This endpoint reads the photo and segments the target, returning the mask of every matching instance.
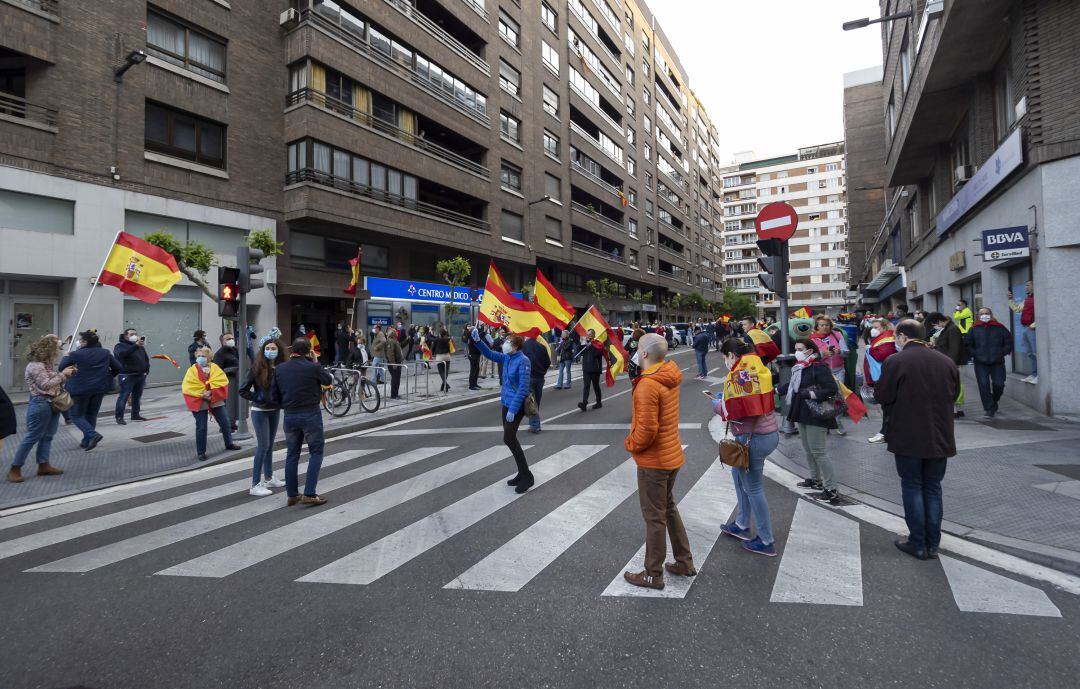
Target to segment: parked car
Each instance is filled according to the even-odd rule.
[[[685,322],[673,323],[667,326],[673,330],[674,339],[676,345],[688,345],[690,341],[690,324]]]

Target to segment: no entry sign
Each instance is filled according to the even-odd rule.
[[[785,202],[773,202],[761,209],[755,219],[756,230],[759,239],[778,239],[782,241],[787,241],[794,235],[798,222],[798,216],[794,208]]]

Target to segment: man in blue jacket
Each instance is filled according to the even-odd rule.
[[[324,433],[320,405],[323,386],[331,386],[332,378],[316,361],[308,338],[300,336],[293,341],[289,360],[276,366],[271,387],[272,403],[284,410],[283,425],[287,443],[285,474],[288,507],[299,503],[307,505],[323,505],[327,500],[316,492],[318,478],[324,454]],[[302,445],[306,441],[308,445],[309,458],[303,497],[298,492],[298,467]]]
[[[998,410],[998,403],[1003,394],[1006,380],[1005,358],[1013,353],[1013,336],[1006,326],[997,321],[989,308],[983,307],[978,310],[977,320],[964,336],[964,344],[974,360],[974,373],[977,381],[985,418],[994,418]]]
[[[120,376],[120,389],[115,408],[115,416],[117,425],[125,425],[125,413],[127,402],[130,396],[132,409],[130,418],[134,421],[145,421],[140,412],[141,399],[149,372],[149,357],[145,348],[145,338],[140,336],[134,328],[128,328],[119,336],[119,341],[114,347],[113,354],[123,367]]]
[[[710,335],[706,332],[704,328],[698,327],[692,340],[699,371],[696,379],[704,379],[708,373],[708,369],[706,359],[710,343]]]
[[[74,401],[70,411],[73,422],[84,435],[79,446],[87,451],[93,450],[104,437],[96,431],[97,417],[105,394],[112,390],[113,380],[122,370],[122,366],[110,352],[102,347],[96,331],[89,330],[79,334],[79,348],[62,358],[58,371],[74,365],[78,371],[68,381],[65,386]]]

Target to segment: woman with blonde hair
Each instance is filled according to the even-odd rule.
[[[23,482],[21,470],[31,450],[36,446],[37,476],[61,475],[64,471],[50,464],[51,443],[57,431],[60,413],[52,404],[54,398],[64,392],[64,385],[77,371],[76,366],[69,366],[58,372],[53,368],[60,357],[59,338],[50,334],[31,344],[26,355],[28,362],[24,375],[26,387],[30,394],[27,407],[27,431],[17,448],[8,475],[8,481],[15,483]]]
[[[238,450],[243,448],[232,441],[231,424],[225,408],[229,383],[225,372],[216,364],[211,361],[212,352],[209,346],[200,346],[195,351],[195,363],[187,370],[182,383],[182,391],[185,403],[194,416],[196,427],[197,461],[206,461],[206,442],[208,418],[211,413],[219,425],[227,450]]]

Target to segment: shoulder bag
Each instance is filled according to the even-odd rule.
[[[807,398],[804,400],[808,411],[810,415],[814,420],[823,421],[830,421],[835,419],[848,410],[845,402],[839,395],[835,395],[826,399],[817,399]],[[817,386],[812,386],[812,390],[818,390]]]
[[[525,415],[530,417],[538,414],[538,406],[536,401],[534,395],[530,392],[525,399],[522,406]]]
[[[746,444],[742,443],[731,437],[726,437],[719,442],[719,454],[721,462],[726,465],[739,469],[747,469],[749,466],[749,443],[753,436],[752,432],[748,438]],[[726,427],[726,435],[730,436],[730,422]]]
[[[50,398],[50,405],[53,411],[62,413],[68,411],[73,405],[73,400],[69,392],[65,389],[61,388],[60,392]]]

